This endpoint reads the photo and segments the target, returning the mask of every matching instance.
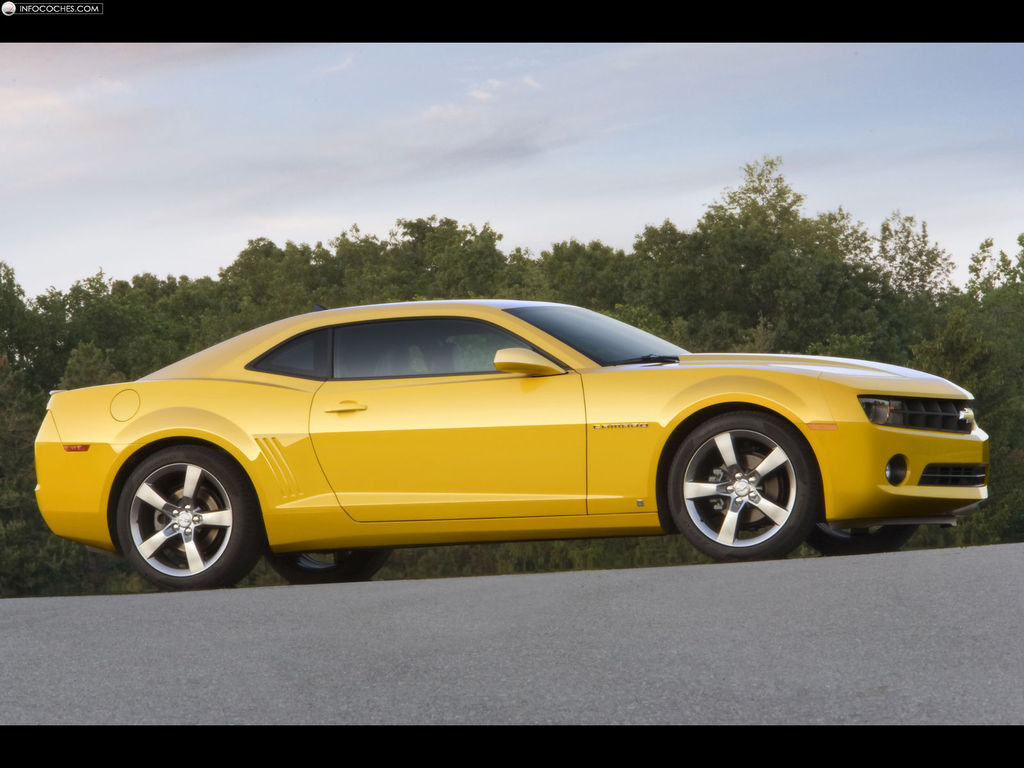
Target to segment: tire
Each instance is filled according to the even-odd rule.
[[[872,528],[847,530],[837,530],[824,523],[819,523],[810,533],[806,542],[821,554],[827,556],[841,556],[889,552],[899,550],[912,536],[919,526],[913,525],[884,525]]]
[[[668,494],[671,517],[678,530],[701,552],[722,561],[782,558],[802,544],[819,519],[820,479],[814,456],[794,428],[778,416],[758,412],[742,411],[716,416],[696,428],[679,447],[670,468]]]
[[[317,584],[346,582],[367,581],[383,567],[391,553],[391,549],[347,549],[328,552],[267,553],[266,557],[268,564],[281,576],[292,584]]]
[[[162,589],[208,589],[232,586],[249,573],[266,548],[266,538],[258,502],[248,480],[232,461],[215,449],[198,446],[180,446],[159,451],[146,459],[130,474],[120,496],[117,513],[117,537],[123,555],[144,578]]]

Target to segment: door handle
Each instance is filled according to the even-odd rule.
[[[353,401],[341,401],[336,408],[328,409],[324,412],[329,413],[342,413],[358,411],[363,411],[367,409],[367,405]]]

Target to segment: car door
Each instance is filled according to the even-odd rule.
[[[320,463],[343,508],[357,521],[432,520],[586,514],[586,429],[582,387],[579,375],[570,371],[560,375],[530,376],[500,372],[493,367],[494,352],[503,348],[532,346],[510,332],[476,318],[426,317],[347,324],[333,328],[333,376],[314,395],[310,416],[310,434]]]

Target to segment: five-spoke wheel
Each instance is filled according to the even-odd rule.
[[[257,501],[250,487],[230,460],[213,449],[196,446],[182,446],[159,451],[140,463],[130,475],[121,493],[117,515],[117,534],[123,554],[140,574],[158,586],[182,589],[212,588],[230,586],[247,574],[263,551],[264,534]]]
[[[369,580],[386,562],[391,553],[391,549],[346,549],[323,552],[267,553],[266,558],[270,566],[291,584],[315,584],[363,581]]]
[[[809,450],[792,427],[776,416],[755,412],[738,412],[714,417],[694,430],[679,447],[669,473],[669,500],[673,523],[698,549],[716,559],[729,560],[783,557],[802,543],[815,523],[820,494],[818,472]]]

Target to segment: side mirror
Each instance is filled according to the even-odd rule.
[[[498,350],[495,355],[493,363],[498,370],[511,373],[520,373],[533,376],[542,376],[562,374],[566,372],[546,358],[531,350],[524,348],[507,348]]]

